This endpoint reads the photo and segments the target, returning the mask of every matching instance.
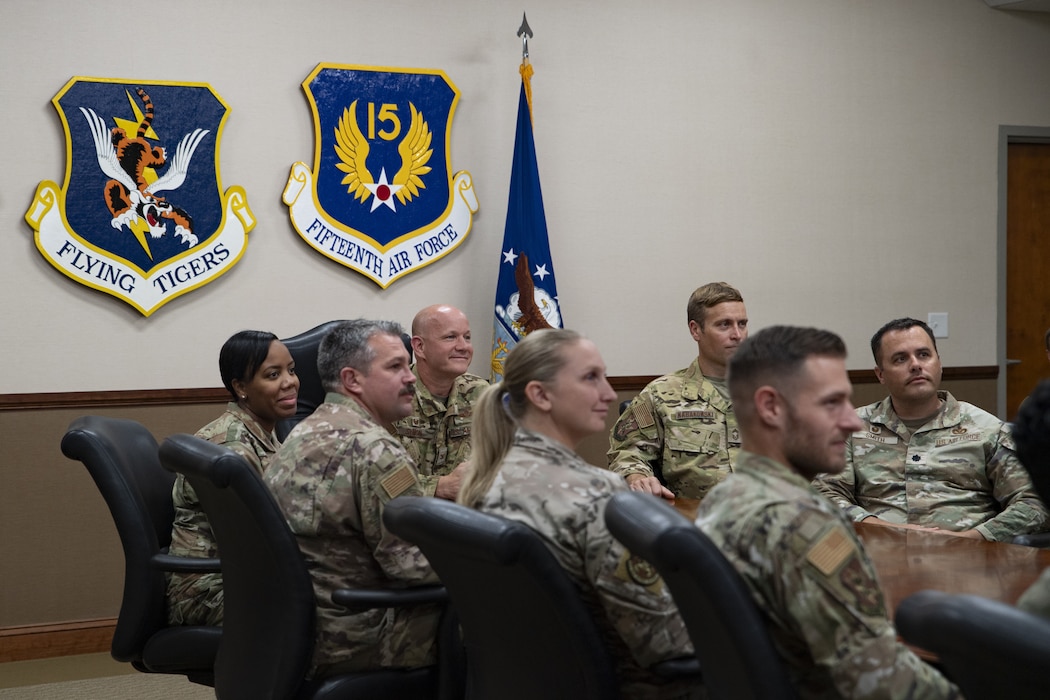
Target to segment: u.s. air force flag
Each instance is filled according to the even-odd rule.
[[[219,141],[229,108],[208,84],[132,81],[74,77],[53,99],[68,141],[64,186],[48,181],[41,182],[25,218],[35,232],[36,247],[53,266],[76,281],[124,300],[147,316],[167,302],[221,276],[239,260],[247,244],[247,233],[256,225],[243,188],[235,186],[223,191],[219,175]]]
[[[493,345],[491,359],[492,381],[502,380],[504,359],[512,347],[529,332],[543,328],[561,328],[562,324],[537,165],[531,114],[531,64],[525,59],[520,68],[522,83],[520,93],[507,215],[496,291]]]
[[[369,278],[384,288],[400,277],[435,262],[461,245],[470,231],[473,213],[479,209],[470,174],[464,170],[452,175],[450,147],[452,118],[460,93],[441,70],[400,70],[320,64],[303,83],[314,117],[315,143],[313,171],[301,162],[293,164],[283,197],[295,230],[315,251]]]

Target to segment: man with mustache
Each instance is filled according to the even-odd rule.
[[[703,499],[696,522],[740,574],[764,614],[769,632],[799,698],[851,698],[869,700],[959,698],[959,691],[897,639],[872,563],[847,518],[812,487],[812,479],[821,473],[838,473],[845,467],[847,437],[863,426],[851,402],[852,389],[845,366],[846,348],[840,337],[830,331],[777,325],[760,331],[743,343],[730,362],[728,382],[744,442],[733,472]]]
[[[740,292],[723,281],[702,285],[692,293],[687,306],[688,326],[698,348],[698,357],[688,368],[656,379],[643,389],[619,418],[612,431],[608,456],[610,470],[624,477],[632,490],[647,492],[672,501],[677,509],[692,520],[704,495],[731,471],[740,447],[740,437],[725,381],[727,362],[747,335],[747,313]]]
[[[1016,456],[1010,427],[994,416],[939,389],[943,371],[932,330],[920,320],[903,318],[888,322],[871,339],[876,375],[889,391],[888,398],[856,410],[864,425],[849,438],[846,469],[840,474],[825,475],[815,485],[853,520],[896,527],[946,531],[960,536],[1006,542],[1015,535],[1043,531],[1050,525],[1050,514],[1032,488],[1030,479]]]
[[[418,312],[412,322],[412,345],[415,362],[412,369],[417,381],[411,414],[395,423],[398,437],[417,467],[425,494],[452,500],[456,497],[470,451],[473,407],[488,383],[485,379],[467,372],[473,355],[469,322],[462,310],[442,304],[429,306]]]
[[[335,588],[396,588],[437,582],[435,574],[418,548],[389,534],[382,525],[382,512],[391,499],[405,495],[420,496],[424,493],[412,460],[391,432],[393,423],[411,412],[415,380],[398,323],[358,320],[339,324],[326,335],[319,346],[318,371],[327,392],[324,403],[294,428],[267,468],[263,477],[295,534],[313,580],[317,609],[317,641],[310,673],[312,677],[362,670],[422,667],[434,663],[438,606],[350,611],[334,604],[330,597]]]

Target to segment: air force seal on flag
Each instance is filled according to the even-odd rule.
[[[83,284],[120,298],[147,316],[168,301],[217,278],[240,259],[255,222],[242,187],[222,191],[218,170],[218,142],[229,108],[208,85],[158,82],[151,83],[75,77],[53,98],[67,138],[67,160],[64,186],[48,181],[41,182],[25,218],[34,229],[37,248],[54,267]]]
[[[465,241],[478,205],[470,174],[464,170],[452,175],[449,145],[452,117],[460,93],[441,70],[405,71],[320,64],[303,83],[314,117],[315,147],[313,171],[301,162],[293,164],[284,195],[293,226],[308,244],[323,255],[366,276],[384,288],[398,278],[444,257]]]

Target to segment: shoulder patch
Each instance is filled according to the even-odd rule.
[[[806,558],[816,569],[826,576],[830,576],[849,559],[855,550],[855,545],[845,533],[840,528],[835,527],[817,541],[808,551]]]
[[[395,498],[403,493],[416,482],[415,478],[410,467],[403,465],[382,479],[379,483],[387,494],[389,498]]]
[[[650,590],[657,594],[662,588],[662,580],[655,568],[646,560],[625,550],[621,556],[615,575],[622,580],[626,581]]]
[[[655,420],[648,404],[643,402],[634,405],[631,409],[639,427],[646,428],[655,424]]]

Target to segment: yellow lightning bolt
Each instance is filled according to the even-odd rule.
[[[127,89],[126,94],[134,116],[134,121],[117,117],[113,118],[115,124],[125,132],[130,138],[134,138],[142,121],[144,116],[138,104]],[[146,233],[149,229],[148,224],[141,219],[136,219],[128,226],[150,259],[153,259],[146,238]],[[143,177],[151,185],[158,177],[154,168],[144,168]],[[144,134],[145,137],[154,140],[160,140],[158,136],[151,125]]]

